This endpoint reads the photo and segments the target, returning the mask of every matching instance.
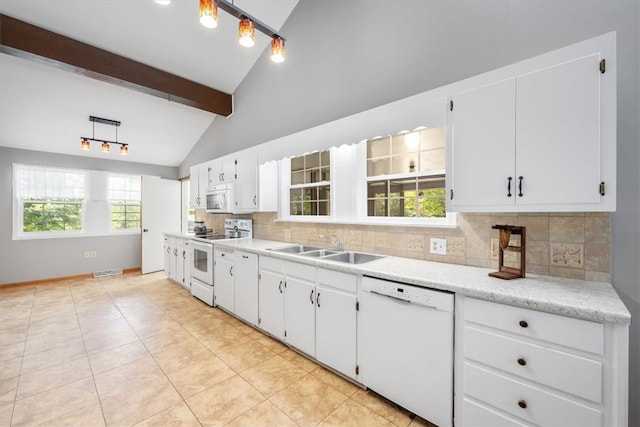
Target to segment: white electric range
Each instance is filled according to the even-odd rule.
[[[241,238],[252,238],[252,219],[225,219],[225,230],[224,234],[209,234],[192,237],[193,261],[191,283],[191,292],[193,296],[201,300],[211,306],[214,306],[214,282],[213,259],[213,241],[226,240]]]

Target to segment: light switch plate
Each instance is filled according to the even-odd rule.
[[[431,238],[430,241],[430,252],[431,254],[435,254],[446,255],[446,239],[436,238]]]

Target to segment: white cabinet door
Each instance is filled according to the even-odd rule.
[[[285,301],[284,306],[285,328],[285,339],[290,345],[311,356],[315,356],[315,284],[304,280],[292,277],[287,277],[285,287]]]
[[[522,196],[518,193],[517,203],[521,205],[531,205],[599,203],[601,198],[598,191],[601,180],[600,81],[602,75],[599,69],[600,54],[588,56],[516,78],[516,150],[517,154],[516,167],[518,182],[522,176]]]
[[[233,155],[227,156],[215,159],[208,163],[209,167],[208,180],[209,178],[209,186],[226,183],[230,183],[235,181],[236,167],[236,159],[235,154]]]
[[[211,166],[209,162],[199,165],[199,185],[200,205],[201,209],[206,207],[206,196],[207,190],[210,185],[209,180],[209,169]]]
[[[235,266],[235,314],[246,321],[254,325],[258,325],[258,256],[254,254],[242,252],[235,252],[234,256]]]
[[[236,157],[236,198],[235,202],[236,206],[236,211],[243,211],[252,212],[257,211],[258,206],[257,187],[257,172],[258,168],[257,161],[257,153],[253,150],[245,150],[238,153]]]
[[[284,273],[265,270],[261,268],[260,272],[259,287],[259,325],[261,329],[280,340],[284,340]]]
[[[450,113],[451,133],[451,184],[449,198],[451,206],[456,210],[467,207],[490,206],[513,204],[515,199],[515,79],[511,79],[457,94],[452,97],[453,109]]]
[[[234,253],[228,252],[224,252],[220,253],[218,249],[215,249],[216,253],[214,260],[214,298],[215,304],[231,312],[234,312],[234,292],[234,263],[232,257]]]
[[[191,268],[193,261],[193,251],[189,240],[186,240],[184,244],[185,257],[184,258],[184,270],[183,274],[184,280],[183,284],[186,289],[191,289]]]
[[[272,161],[260,165],[258,169],[258,211],[263,212],[276,212],[278,209],[278,161]]]
[[[174,281],[177,281],[177,257],[178,259],[177,253],[178,249],[176,244],[171,244],[170,247],[169,273],[169,278]]]
[[[190,178],[189,193],[190,191],[189,203],[191,208],[195,208],[199,207],[200,200],[199,199],[200,194],[199,193],[199,172],[198,165],[190,167]]]
[[[182,285],[184,284],[184,266],[185,256],[184,243],[183,239],[177,239],[176,250],[177,250],[176,255],[176,271],[175,276],[178,283]]]
[[[164,263],[163,261],[164,271],[165,274],[168,278],[170,275],[170,267],[171,253],[171,249],[169,241],[169,239],[166,235],[164,238]]]
[[[351,378],[356,378],[357,353],[356,343],[357,335],[356,299],[355,295],[318,285],[317,289],[316,326],[316,359]]]

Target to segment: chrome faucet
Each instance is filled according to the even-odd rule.
[[[331,237],[324,235],[318,235],[319,239],[327,240],[327,241],[331,243],[333,249],[336,250],[341,250],[340,245],[341,244],[340,239],[336,236],[334,235],[332,239]]]

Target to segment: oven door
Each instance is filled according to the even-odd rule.
[[[209,243],[199,242],[195,240],[192,240],[193,259],[192,272],[192,277],[209,286],[213,286],[213,246]]]

